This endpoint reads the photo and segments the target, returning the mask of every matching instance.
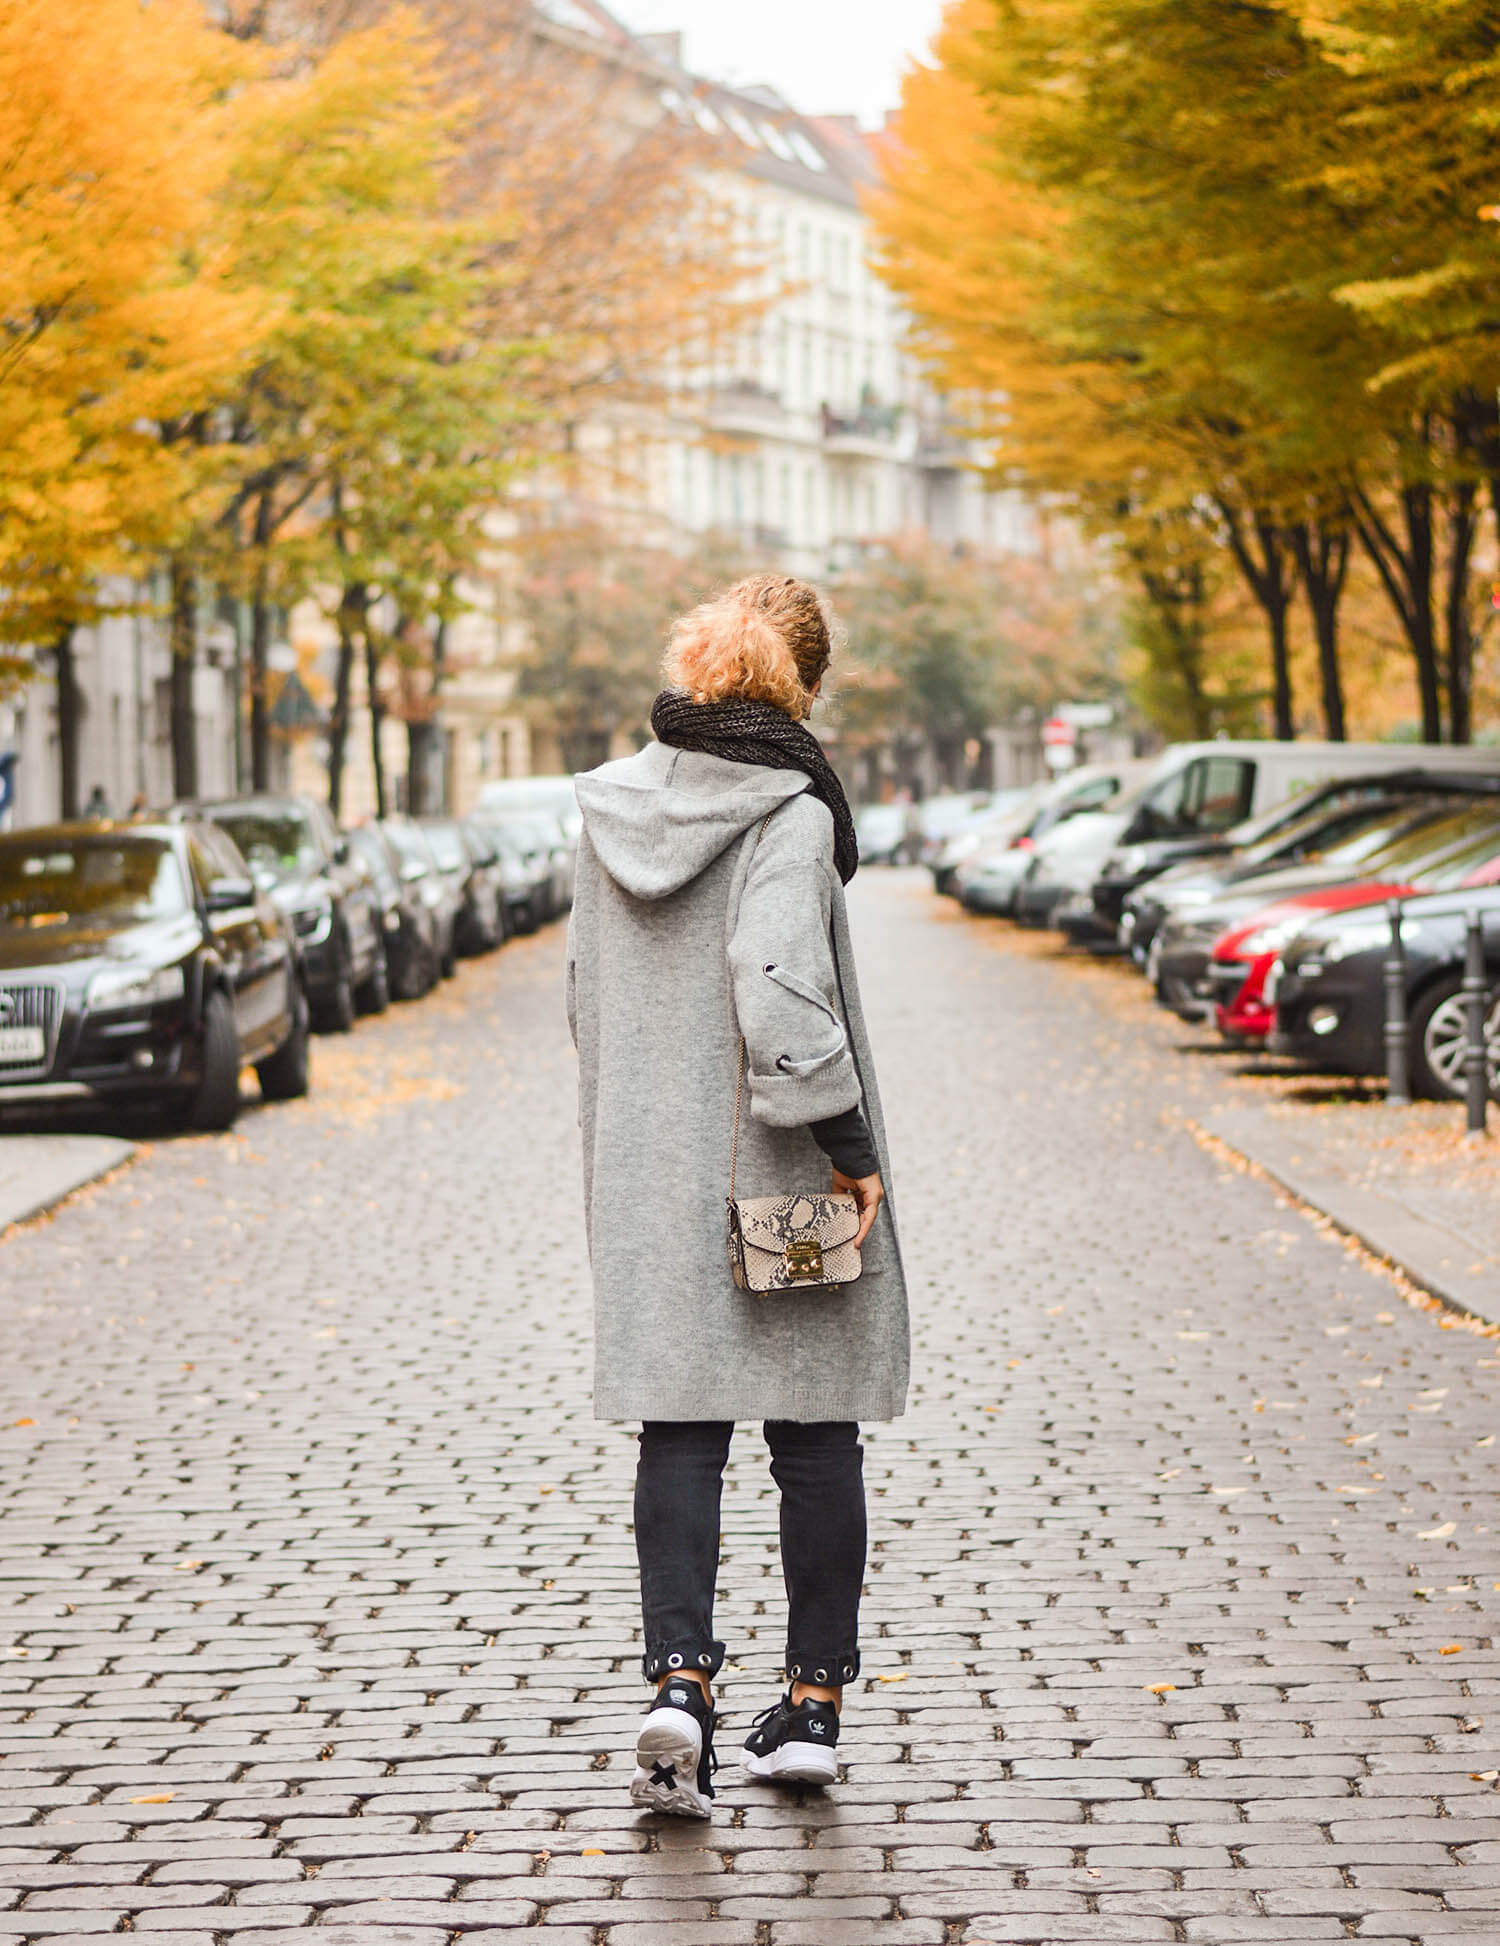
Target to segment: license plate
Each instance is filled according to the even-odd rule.
[[[45,1058],[46,1042],[44,1030],[36,1026],[0,1027],[0,1060],[38,1062]]]

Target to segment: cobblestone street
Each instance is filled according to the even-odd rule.
[[[1219,1081],[1119,1017],[1116,969],[1075,968],[935,900],[920,874],[869,871],[850,894],[888,1115],[917,1331],[914,1411],[866,1434],[873,1528],[861,1678],[845,1702],[845,1779],[826,1799],[744,1782],[732,1758],[753,1714],[775,1699],[783,1617],[772,1492],[758,1432],[740,1432],[729,1479],[719,1630],[731,1646],[713,1826],[637,1817],[625,1801],[642,1687],[630,1514],[631,1430],[591,1420],[588,1314],[560,927],[465,968],[441,994],[318,1046],[308,1102],[247,1111],[233,1136],[158,1141],[130,1168],[0,1242],[0,1946],[130,1931],[256,1946],[310,1926],[331,1946],[446,1946],[537,1929],[557,1946],[1082,1946],[1082,1942],[1500,1941],[1497,1663],[1489,1631],[1500,1578],[1495,1342],[1406,1303],[1395,1285],[1184,1125]]]

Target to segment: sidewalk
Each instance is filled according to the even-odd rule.
[[[1206,1130],[1448,1305],[1500,1325],[1500,1115],[1493,1114],[1490,1141],[1469,1147],[1462,1143],[1463,1109],[1459,1104],[1418,1103],[1407,1109],[1389,1109],[1378,1094],[1356,1101],[1314,1105],[1293,1098],[1310,1080],[1278,1077],[1244,1085],[1244,1102],[1212,1112],[1201,1121]]]
[[[49,1210],[74,1191],[121,1166],[136,1154],[134,1143],[103,1135],[44,1135],[0,1134],[0,1231]]]

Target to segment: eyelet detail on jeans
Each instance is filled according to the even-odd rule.
[[[680,1669],[684,1659],[682,1655],[677,1653],[672,1653],[667,1659],[667,1666],[672,1669]]]

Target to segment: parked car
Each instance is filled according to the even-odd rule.
[[[297,1097],[308,1092],[308,1008],[292,931],[276,905],[260,891],[228,834],[207,822],[185,819],[172,823],[60,824],[0,835],[0,1105],[89,1099],[114,1103],[156,1103],[187,1128],[222,1131],[236,1119],[241,1065],[254,1064],[266,1099]]]
[[[1500,805],[1480,802],[1435,823],[1382,853],[1370,876],[1353,883],[1303,892],[1271,905],[1216,942],[1209,968],[1216,1003],[1215,1018],[1221,1032],[1232,1039],[1263,1039],[1273,1024],[1273,1005],[1266,1000],[1265,983],[1284,946],[1319,912],[1353,909],[1420,892],[1438,892],[1486,885],[1500,880]]]
[[[403,876],[403,860],[381,825],[371,822],[356,828],[349,833],[351,846],[368,867],[379,903],[385,944],[390,992],[397,998],[406,1002],[424,996],[440,979],[440,956],[436,915],[416,884]]]
[[[455,951],[470,956],[493,950],[505,936],[500,873],[487,854],[483,859],[457,820],[439,817],[424,817],[418,823],[440,870],[457,891],[458,907],[454,924]]]
[[[487,822],[497,818],[540,811],[558,820],[570,846],[576,849],[582,826],[573,777],[562,774],[492,781],[482,787],[475,815]]]
[[[1384,1074],[1385,964],[1390,949],[1390,922],[1384,909],[1366,909],[1319,916],[1289,940],[1267,978],[1266,998],[1274,1013],[1270,1048],[1323,1070],[1355,1075]],[[1487,976],[1491,983],[1486,1003],[1490,1090],[1500,1093],[1500,885],[1414,897],[1403,902],[1402,921],[1411,1082],[1416,1093],[1432,1098],[1461,1098],[1465,1092],[1466,1018],[1462,993],[1467,913],[1475,910],[1481,918]]]
[[[1228,742],[1178,748],[1197,751],[1190,761],[1158,782],[1119,845],[1108,857],[1090,893],[1101,930],[1119,926],[1129,893],[1180,861],[1218,855],[1268,836],[1319,798],[1331,803],[1341,796],[1376,795],[1386,780],[1388,794],[1399,794],[1448,777],[1460,785],[1472,773],[1487,773],[1492,789],[1500,772],[1500,755],[1472,748],[1436,746]],[[1242,823],[1232,815],[1243,804]]]
[[[544,923],[572,907],[577,846],[569,839],[558,817],[546,810],[518,812],[486,813],[483,820],[491,830],[505,829],[533,870],[537,887],[537,923]]]
[[[1130,888],[1132,859],[1146,872],[1170,862],[1172,847],[1219,841],[1232,827],[1299,796],[1318,783],[1373,771],[1421,765],[1435,769],[1472,771],[1484,764],[1474,751],[1450,747],[1243,740],[1172,745],[1158,757],[1146,788],[1116,802],[1101,818],[1118,822],[1112,841],[1101,848],[1102,822],[1088,847],[1076,843],[1062,872],[1050,874],[1040,866],[1030,874],[1022,902],[1033,923],[1065,922],[1072,938],[1114,949],[1124,894]],[[1095,907],[1094,886],[1112,853],[1121,852],[1122,875],[1109,881],[1112,889],[1104,912]],[[1079,874],[1091,858],[1095,868],[1085,880]]]
[[[1148,773],[1151,765],[1145,759],[1081,766],[1034,788],[1008,818],[1003,814],[994,827],[973,840],[960,835],[949,849],[953,857],[952,890],[970,911],[1007,916],[1014,914],[1017,891],[1031,863],[1031,853],[1045,836],[1070,819],[1107,806],[1125,786]]]
[[[1385,840],[1378,835],[1394,809],[1429,807],[1437,811],[1471,794],[1500,793],[1500,774],[1467,776],[1412,769],[1328,782],[1225,834],[1221,847],[1180,862],[1151,877],[1138,880],[1124,896],[1118,941],[1143,966],[1159,927],[1169,915],[1196,905],[1206,905],[1225,888],[1267,873],[1321,860],[1333,846],[1345,845],[1363,832],[1371,850]],[[1095,903],[1102,908],[1101,884],[1095,881]]]
[[[911,806],[903,804],[871,804],[863,805],[855,815],[855,829],[861,863],[895,866],[910,862],[918,841],[915,834]]]
[[[534,933],[550,911],[553,894],[553,869],[550,857],[536,848],[509,818],[482,824],[497,853],[507,933]]]
[[[458,917],[462,902],[462,890],[454,877],[442,871],[419,824],[407,816],[395,815],[381,821],[380,829],[399,858],[402,881],[425,903],[432,917],[439,977],[448,978],[456,972],[457,957],[456,936]]]
[[[1425,797],[1407,801],[1399,800],[1371,811],[1366,822],[1320,849],[1317,855],[1293,863],[1284,859],[1247,868],[1242,874],[1227,866],[1197,868],[1201,875],[1175,885],[1172,905],[1159,922],[1145,957],[1145,969],[1159,1000],[1186,1019],[1211,1018],[1214,1004],[1209,964],[1215,943],[1234,925],[1261,910],[1270,900],[1325,886],[1356,881],[1394,845],[1443,821],[1454,809],[1453,799]]]
[[[950,837],[968,824],[971,819],[990,808],[994,794],[986,789],[935,794],[922,800],[914,807],[918,862],[931,867]]]
[[[379,901],[364,861],[356,856],[325,805],[308,796],[259,795],[174,807],[173,814],[205,817],[229,833],[255,876],[289,919],[296,933],[315,1029],[343,1032],[352,1028],[357,1010],[380,1011],[389,1003],[388,973]]]

